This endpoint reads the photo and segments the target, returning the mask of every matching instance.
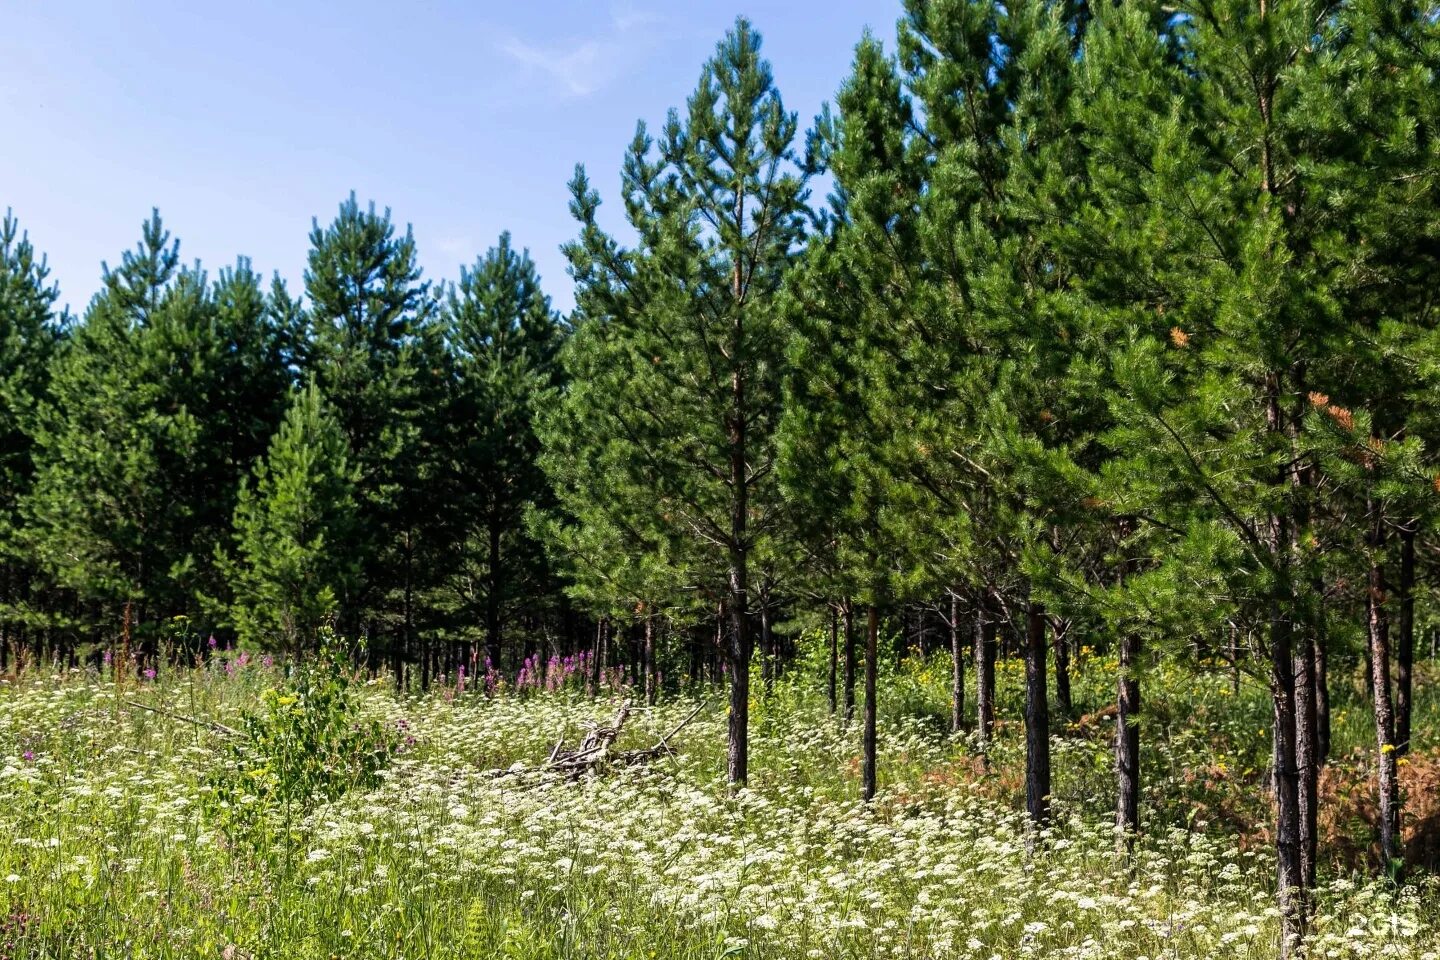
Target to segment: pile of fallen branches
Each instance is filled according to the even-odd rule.
[[[545,764],[534,768],[517,765],[508,769],[491,771],[491,776],[498,777],[530,775],[545,779],[558,777],[574,779],[610,766],[630,766],[650,762],[664,755],[675,756],[669,743],[703,710],[704,704],[699,704],[678,724],[649,748],[621,751],[615,750],[614,745],[632,712],[631,701],[624,701],[609,722],[592,726],[579,744],[572,749],[565,748],[564,738],[558,739]]]

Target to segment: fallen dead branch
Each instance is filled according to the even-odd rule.
[[[624,766],[646,763],[666,754],[675,755],[670,743],[701,711],[706,704],[700,703],[680,722],[650,747],[627,751],[615,751],[613,747],[632,711],[631,702],[625,701],[608,724],[593,726],[577,747],[565,750],[563,738],[557,740],[545,764],[534,768],[516,766],[508,769],[491,771],[489,775],[496,778],[512,776],[536,776],[542,779],[557,776],[574,779],[612,764]]]
[[[215,721],[195,718],[181,714],[159,707],[145,704],[125,698],[124,703],[134,709],[150,712],[187,723],[208,728],[216,732],[227,736],[241,738],[246,736],[243,732]]]

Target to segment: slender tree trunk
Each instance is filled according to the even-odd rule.
[[[1414,616],[1415,552],[1416,525],[1413,521],[1400,529],[1400,563],[1397,590],[1398,605],[1396,647],[1396,678],[1395,705],[1396,719],[1395,752],[1398,758],[1409,752],[1411,740],[1412,702],[1415,620]]]
[[[1276,832],[1278,897],[1286,943],[1284,952],[1288,957],[1291,942],[1303,934],[1305,915],[1305,890],[1302,860],[1299,806],[1299,780],[1296,743],[1296,713],[1291,624],[1287,613],[1276,611],[1270,625],[1271,684],[1273,708],[1274,789],[1276,804]]]
[[[703,653],[701,635],[698,628],[693,630],[685,631],[688,639],[689,662],[688,669],[688,685],[695,685],[700,679],[702,669],[702,657]]]
[[[1328,674],[1326,645],[1317,638],[1312,645],[1315,672],[1316,740],[1316,762],[1322,769],[1328,762],[1331,750],[1331,716],[1328,687]]]
[[[748,780],[748,721],[750,664],[752,656],[751,639],[746,615],[748,590],[746,560],[743,547],[731,547],[730,633],[728,657],[730,690],[727,741],[727,774],[732,786],[743,786]]]
[[[837,710],[837,679],[838,657],[838,614],[835,607],[831,605],[830,609],[827,688],[829,713],[833,716]]]
[[[645,674],[644,684],[646,703],[652,706],[656,703],[657,698],[656,653],[654,634],[654,616],[647,613],[644,623],[643,667]]]
[[[1231,684],[1232,695],[1238,697],[1240,692],[1240,663],[1241,649],[1239,641],[1239,628],[1232,622],[1229,628],[1229,653]]]
[[[1273,761],[1276,814],[1277,903],[1282,919],[1281,958],[1289,958],[1302,944],[1309,911],[1301,842],[1300,775],[1297,739],[1297,714],[1294,651],[1296,600],[1290,568],[1295,545],[1295,517],[1289,504],[1269,514],[1266,532],[1266,547],[1278,568],[1279,582],[1270,596],[1269,646],[1273,719]],[[1267,433],[1286,442],[1292,451],[1297,447],[1298,418],[1287,422],[1281,403],[1282,375],[1272,372],[1265,375]],[[1301,476],[1294,466],[1282,466],[1275,479],[1277,484],[1288,485],[1292,491],[1301,486]],[[1270,192],[1269,140],[1262,145],[1266,192]],[[1268,94],[1264,111],[1268,115]]]
[[[500,669],[502,646],[502,606],[503,570],[501,560],[501,525],[498,517],[491,515],[488,526],[488,556],[486,610],[486,634],[487,652],[495,668]]]
[[[1027,811],[1032,821],[1039,823],[1048,820],[1051,786],[1048,696],[1046,678],[1046,619],[1043,605],[1031,599],[1028,603],[1027,613],[1025,671],[1026,683],[1025,710],[1026,736],[1026,793]]]
[[[1377,778],[1381,854],[1386,871],[1398,870],[1400,855],[1400,808],[1398,792],[1394,714],[1390,682],[1390,650],[1388,614],[1386,610],[1387,590],[1380,554],[1383,544],[1383,530],[1376,505],[1371,505],[1373,517],[1369,540],[1372,556],[1367,585],[1367,629],[1372,681],[1372,703],[1377,742]]]
[[[993,619],[994,612],[988,593],[982,593],[976,612],[974,627],[974,652],[976,663],[977,703],[977,730],[981,749],[987,748],[994,734],[995,705],[996,624]]]
[[[599,695],[605,650],[605,637],[608,627],[608,618],[602,617],[597,624],[593,652],[590,665],[591,669],[590,684],[595,695]]]
[[[959,592],[955,591],[951,593],[949,626],[952,658],[951,722],[952,732],[958,733],[963,731],[964,726],[965,694],[965,665],[967,654],[964,631],[961,629]]]
[[[876,605],[872,602],[867,608],[867,624],[864,686],[865,690],[862,779],[862,798],[867,802],[875,796],[877,785],[877,741],[876,727],[879,617]]]
[[[855,703],[856,667],[856,647],[853,617],[854,604],[847,598],[842,605],[842,615],[845,653],[844,676],[844,719],[847,724],[853,719]]]
[[[1054,651],[1057,707],[1062,717],[1068,718],[1073,715],[1070,670],[1070,650],[1069,635],[1070,621],[1062,618],[1052,618],[1051,625],[1053,635],[1052,646]]]
[[[761,646],[764,656],[762,668],[765,691],[767,695],[772,693],[778,667],[778,657],[774,642],[769,613],[768,597],[766,591],[762,590],[760,600]]]
[[[1122,845],[1133,850],[1134,839],[1140,828],[1139,800],[1141,785],[1140,727],[1138,722],[1141,710],[1141,690],[1138,672],[1142,649],[1140,636],[1135,629],[1127,629],[1119,639],[1119,675],[1117,681],[1116,761],[1117,781],[1116,825],[1123,833]]]
[[[598,661],[600,678],[603,683],[605,673],[612,661],[611,648],[615,632],[615,628],[611,619],[607,617],[603,622],[603,626],[600,637],[600,647]]]
[[[1304,887],[1308,890],[1314,887],[1318,849],[1318,800],[1317,689],[1314,656],[1315,641],[1312,631],[1307,630],[1296,646],[1294,661],[1296,718],[1296,761],[1299,778],[1297,793],[1301,866]]]

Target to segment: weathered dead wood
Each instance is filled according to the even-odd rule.
[[[162,708],[137,702],[126,698],[125,703],[132,708],[153,713],[198,726],[206,727],[218,733],[232,737],[242,738],[246,736],[243,732],[215,721],[195,718],[181,714]]]
[[[539,778],[538,782],[557,777],[574,779],[612,764],[626,766],[649,762],[664,754],[675,755],[670,742],[704,709],[705,703],[699,704],[681,721],[651,747],[628,751],[614,751],[613,747],[633,709],[630,703],[625,701],[608,724],[594,726],[576,748],[567,751],[563,746],[563,738],[557,741],[546,762],[539,767],[529,768],[518,765],[508,769],[489,771],[491,778],[530,776]]]

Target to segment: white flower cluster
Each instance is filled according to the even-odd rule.
[[[118,709],[112,690],[71,681],[0,690],[0,891],[77,952],[101,948],[149,956],[199,955],[235,943],[258,956],[516,955],[834,957],[1271,957],[1278,928],[1269,855],[1178,829],[1147,837],[1133,858],[1117,857],[1112,829],[1061,809],[1051,828],[1032,835],[1023,817],[959,783],[924,775],[951,760],[957,744],[910,722],[882,730],[882,767],[891,785],[869,806],[855,800],[856,733],[808,707],[756,708],[752,787],[732,796],[721,778],[724,716],[712,706],[676,738],[674,757],[576,780],[543,778],[534,772],[558,738],[573,741],[616,706],[555,696],[398,700],[374,689],[365,708],[413,733],[418,746],[390,768],[378,790],[351,793],[306,815],[280,811],[258,845],[239,844],[205,818],[205,776],[218,762],[218,746],[202,727]],[[1368,882],[1338,881],[1319,892],[1310,956],[1440,958],[1435,884],[1396,892]],[[625,735],[637,745],[651,744],[694,706],[679,702],[636,714]],[[215,689],[198,702],[210,714],[231,719],[240,697]],[[176,686],[166,708],[190,713],[195,694]]]

